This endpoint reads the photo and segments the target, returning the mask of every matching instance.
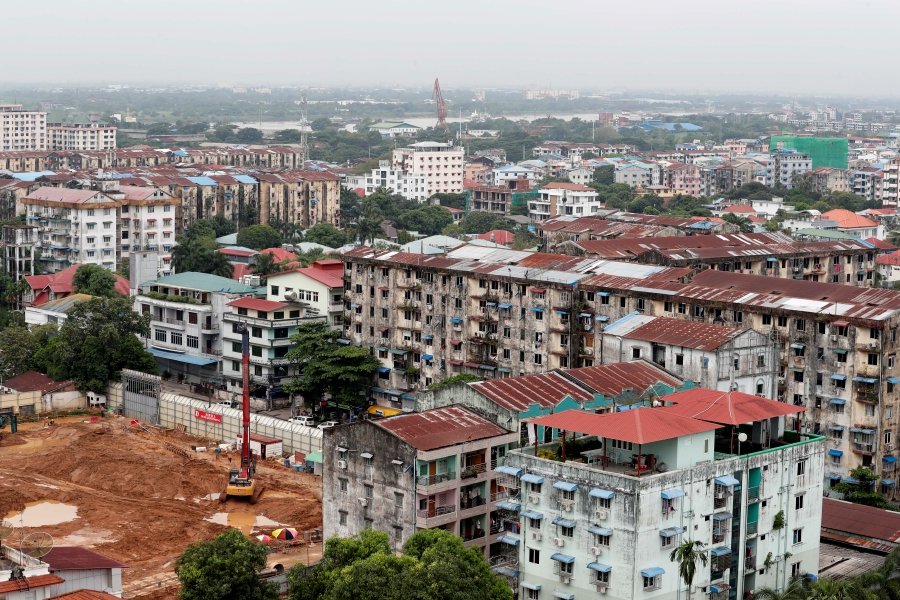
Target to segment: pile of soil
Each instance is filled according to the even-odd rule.
[[[175,561],[189,544],[212,538],[226,528],[205,519],[222,512],[251,512],[302,531],[321,528],[321,486],[316,476],[294,473],[276,465],[260,465],[257,480],[265,489],[255,506],[239,500],[218,501],[217,494],[224,490],[229,464],[227,457],[217,457],[212,453],[195,453],[191,447],[199,442],[181,433],[131,428],[127,419],[115,418],[92,423],[68,422],[51,427],[12,434],[4,432],[0,448],[0,517],[23,509],[26,503],[51,500],[78,506],[78,518],[65,523],[26,529],[51,533],[58,545],[83,545],[126,564],[124,584],[172,569]]]

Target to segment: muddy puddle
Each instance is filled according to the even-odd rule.
[[[78,506],[55,501],[41,501],[28,503],[22,512],[10,512],[5,517],[5,521],[16,527],[41,527],[62,524],[78,518]]]
[[[211,516],[206,518],[206,520],[216,524],[223,525],[239,529],[246,535],[250,534],[254,528],[276,528],[284,525],[262,515],[258,515],[250,512],[240,511],[234,512],[218,512]]]

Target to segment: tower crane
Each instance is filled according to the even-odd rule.
[[[441,90],[439,80],[437,77],[434,82],[432,99],[434,100],[436,107],[438,119],[435,128],[438,129],[448,130],[448,126],[446,121],[447,113],[446,105]]]

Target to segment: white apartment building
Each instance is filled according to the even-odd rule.
[[[117,147],[116,137],[117,133],[117,127],[99,123],[52,123],[47,125],[47,131],[49,150],[96,151],[112,150]]]
[[[267,285],[266,296],[269,301],[297,302],[305,307],[310,316],[324,317],[333,327],[342,328],[344,321],[344,299],[343,264],[341,260],[329,259],[322,259],[314,262],[308,267],[272,274],[266,280]]]
[[[425,175],[413,175],[402,170],[392,168],[391,161],[379,161],[379,167],[373,170],[360,182],[367,196],[373,193],[379,188],[383,188],[393,193],[401,195],[405,198],[424,203],[429,197],[427,189],[427,179]]]
[[[809,155],[787,149],[772,151],[766,170],[765,185],[772,187],[778,185],[791,189],[795,186],[795,178],[812,169],[812,161]]]
[[[100,265],[115,271],[118,242],[118,202],[101,191],[50,187],[41,187],[22,199],[26,215],[26,222],[38,228],[38,240],[35,249],[40,251],[40,261],[46,271],[55,272],[77,263]]]
[[[540,221],[564,215],[583,216],[589,216],[595,214],[606,205],[599,197],[597,191],[585,185],[561,182],[554,182],[540,189],[538,198],[529,201],[529,217],[536,221]]]
[[[646,188],[658,182],[660,167],[646,163],[636,162],[623,162],[615,165],[614,174],[614,182],[627,185],[633,188]]]
[[[602,348],[600,356],[603,365],[642,359],[654,362],[684,380],[693,382],[701,387],[725,391],[738,391],[774,399],[777,391],[777,376],[780,371],[776,347],[768,336],[753,330],[704,322],[649,315],[634,312],[608,325],[598,334]],[[686,303],[680,303],[677,310],[688,311]]]
[[[297,376],[297,368],[285,358],[293,343],[292,339],[301,324],[323,318],[312,315],[309,309],[297,302],[274,301],[251,297],[241,297],[229,302],[223,315],[222,338],[222,374],[225,379],[227,390],[242,394],[242,327],[249,328],[251,394],[258,396],[271,397],[282,393],[284,385]]]
[[[882,205],[886,207],[895,207],[900,206],[900,157],[896,157],[889,160],[885,165],[882,173],[881,186],[881,197]]]
[[[178,200],[158,187],[117,186],[117,191],[108,193],[120,201],[119,217],[120,231],[120,240],[119,259],[128,258],[132,252],[158,252],[161,263],[166,266],[171,260],[171,251],[175,244],[176,216]]]
[[[162,371],[187,382],[207,382],[219,379],[221,374],[219,364],[222,353],[222,322],[229,302],[242,296],[254,296],[257,292],[256,288],[242,284],[234,280],[205,273],[187,272],[167,276],[141,284],[134,298],[134,311],[150,317],[150,336],[142,340],[148,351],[156,357]]]
[[[539,440],[549,427],[556,441],[538,447],[556,454],[558,460],[536,457],[534,444],[509,452],[500,470],[519,486],[517,510],[520,526],[515,534],[508,532],[491,558],[496,572],[506,575],[523,600],[594,598],[598,593],[615,600],[687,598],[678,565],[669,555],[682,541],[700,541],[709,564],[697,563],[691,597],[725,600],[765,586],[783,590],[793,577],[816,578],[824,471],[824,438],[784,430],[784,418],[804,409],[750,395],[694,389],[663,397],[665,406],[602,414],[571,410],[530,420]],[[561,443],[561,435],[569,436],[566,451]]]
[[[48,150],[47,112],[25,110],[21,104],[0,104],[0,151],[25,151]]]
[[[426,198],[438,193],[462,193],[464,178],[464,148],[460,146],[454,146],[450,143],[424,141],[413,144],[409,147],[393,150],[391,164],[393,169],[404,172],[413,177],[425,177]]]
[[[530,186],[539,179],[541,175],[535,170],[524,166],[512,164],[492,169],[492,185],[496,187],[508,187],[512,183],[521,180],[527,180]]]

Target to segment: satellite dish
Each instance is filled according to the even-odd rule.
[[[49,553],[53,546],[53,539],[51,535],[45,532],[36,532],[26,535],[22,540],[20,550],[31,557],[39,559]]]
[[[746,433],[742,432],[738,434],[738,441],[743,443],[747,441],[748,437]]]

